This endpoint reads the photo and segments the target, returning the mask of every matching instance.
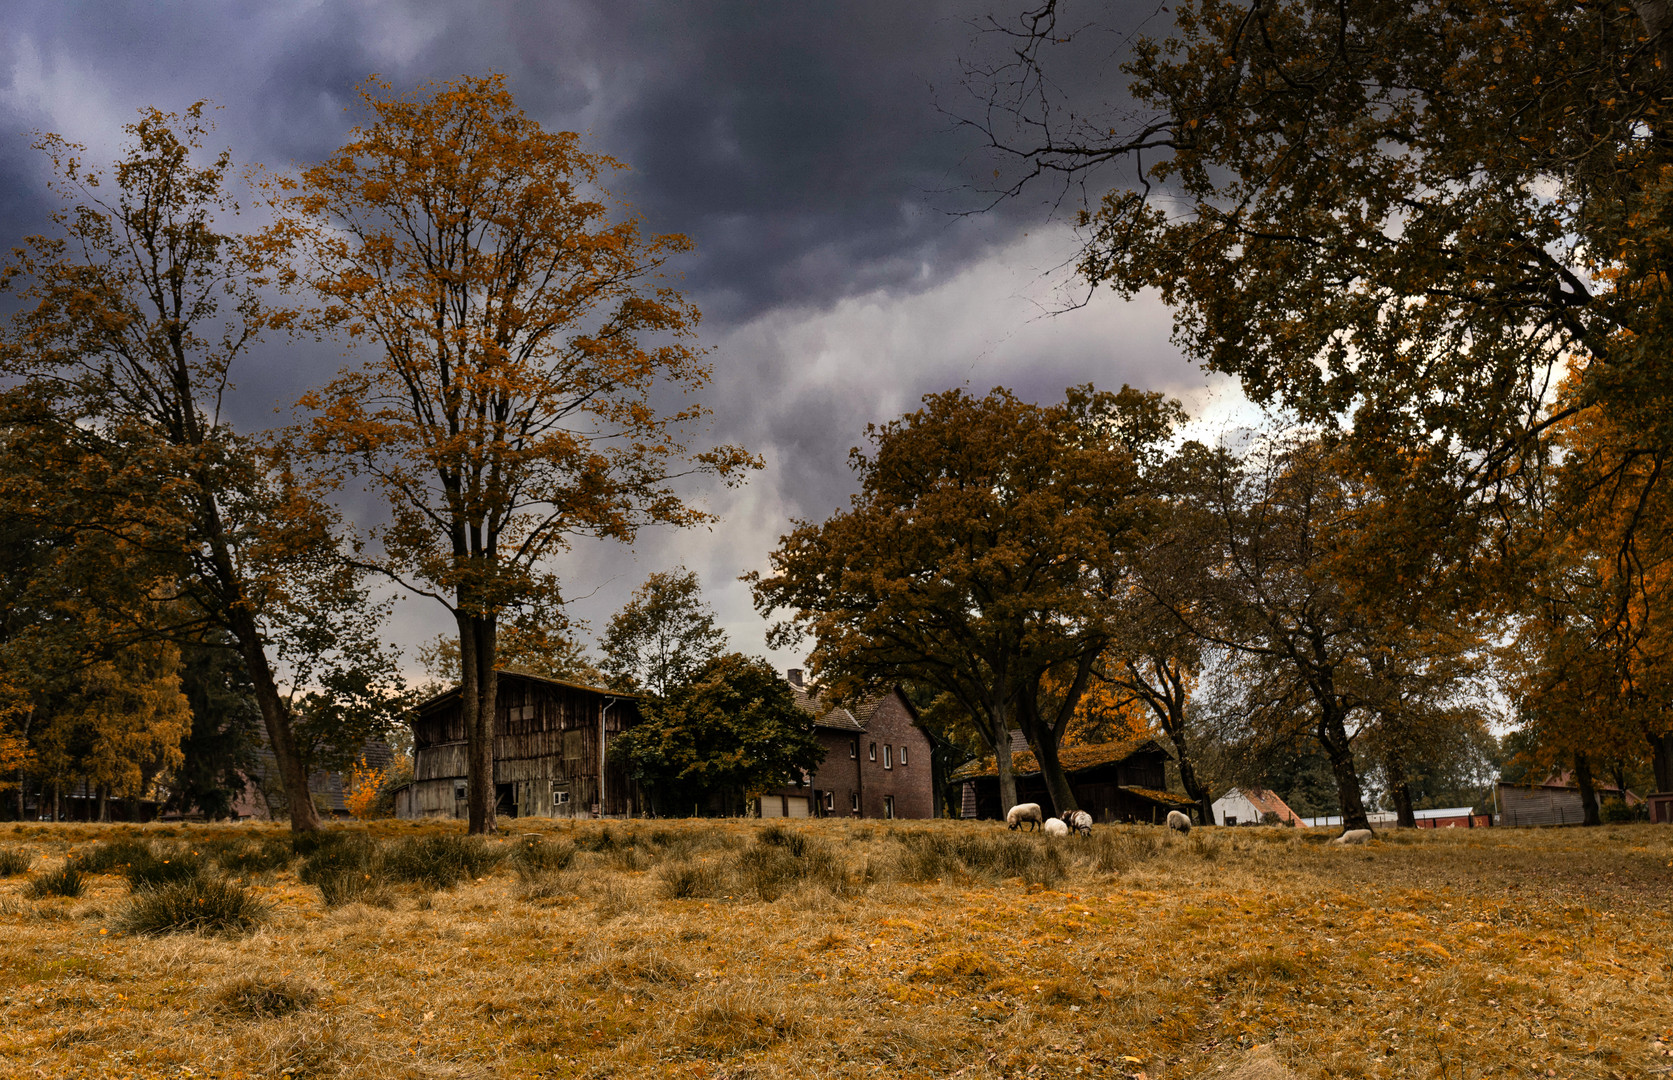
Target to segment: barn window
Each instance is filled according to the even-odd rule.
[[[892,769],[893,765],[892,748],[889,744],[885,744],[883,748],[884,754],[884,765],[885,769]]]
[[[906,766],[908,761],[908,748],[904,745],[899,748],[899,762],[902,766]]]
[[[1236,826],[1238,822],[1237,816],[1227,814],[1224,818],[1224,824],[1227,826]]]
[[[874,742],[869,744],[869,759],[874,762],[877,760],[877,744]]]
[[[463,780],[456,780],[454,783],[454,796],[456,800],[464,800],[467,796],[467,782]]]

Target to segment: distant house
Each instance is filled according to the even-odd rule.
[[[1078,806],[1101,822],[1130,821],[1160,823],[1172,809],[1188,812],[1196,805],[1190,798],[1167,791],[1165,764],[1172,756],[1154,739],[1144,738],[1113,742],[1077,745],[1060,749],[1059,758]],[[954,771],[951,780],[962,785],[962,816],[966,818],[1003,819],[995,758],[987,757],[969,763]],[[1038,802],[1049,814],[1053,806],[1036,758],[1018,732],[1013,734],[1012,770],[1016,781],[1018,802]]]
[[[813,718],[816,736],[825,750],[824,762],[793,785],[761,794],[752,809],[763,818],[795,817],[929,818],[935,816],[936,803],[930,738],[918,724],[915,711],[898,688],[866,699],[849,710],[822,695],[816,685],[804,683],[800,669],[791,669],[787,675],[798,706]]]
[[[1507,826],[1531,826],[1584,824],[1584,808],[1581,793],[1570,772],[1550,774],[1541,784],[1511,784],[1500,781],[1496,790],[1499,824]],[[1607,799],[1622,799],[1627,806],[1636,806],[1646,801],[1630,790],[1623,793],[1616,785],[1598,783],[1593,787],[1600,803]]]
[[[1277,822],[1306,827],[1306,822],[1295,814],[1277,794],[1269,790],[1254,788],[1245,789],[1233,788],[1211,804],[1215,824],[1230,826],[1263,824],[1266,814],[1275,814]]]
[[[1398,826],[1398,814],[1392,811],[1371,811],[1366,814],[1368,826],[1373,829],[1392,829]],[[1324,815],[1298,818],[1298,825],[1315,828],[1342,828],[1344,819],[1339,815]]]
[[[635,695],[502,670],[498,674],[494,774],[496,815],[507,817],[629,816],[645,809],[642,794],[620,764],[606,758],[610,740],[640,719]],[[414,738],[414,780],[396,792],[396,814],[403,818],[464,818],[468,816],[465,729],[460,691],[457,687],[417,705],[410,717]]]
[[[1491,826],[1494,822],[1491,814],[1475,814],[1472,806],[1447,808],[1433,808],[1414,811],[1414,823],[1417,828],[1470,828]]]

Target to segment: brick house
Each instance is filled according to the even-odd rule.
[[[789,680],[798,706],[814,718],[815,732],[826,753],[821,765],[794,785],[763,793],[752,808],[763,818],[794,817],[934,818],[936,803],[930,739],[918,724],[916,713],[898,688],[867,698],[849,710],[822,696],[816,686],[804,683],[799,669],[790,669]]]

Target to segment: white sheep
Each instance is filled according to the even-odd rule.
[[[1192,826],[1189,817],[1185,814],[1177,810],[1173,810],[1167,815],[1166,822],[1167,827],[1183,834],[1188,834]]]
[[[1090,836],[1092,817],[1088,812],[1081,810],[1065,811],[1061,818],[1072,831],[1085,836]]]
[[[1018,829],[1022,824],[1027,823],[1034,829],[1040,828],[1043,822],[1043,815],[1040,805],[1036,803],[1021,803],[1013,806],[1006,814],[1007,827],[1012,830]]]
[[[1067,836],[1070,832],[1069,826],[1059,818],[1053,817],[1044,821],[1044,831],[1051,836]]]
[[[1347,831],[1333,841],[1333,843],[1343,845],[1355,845],[1368,843],[1374,835],[1370,829],[1357,829]]]

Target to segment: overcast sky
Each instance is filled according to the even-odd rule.
[[[148,104],[176,111],[203,97],[218,104],[216,139],[242,161],[281,167],[311,162],[342,143],[356,84],[375,71],[402,89],[463,74],[505,73],[520,105],[549,128],[589,132],[589,145],[633,167],[616,187],[657,231],[690,234],[698,252],[683,265],[684,287],[704,313],[701,335],[714,363],[712,440],[745,444],[768,463],[742,490],[710,493],[706,503],[722,519],[712,530],[646,533],[635,548],[582,544],[560,563],[575,614],[599,629],[649,572],[683,564],[697,571],[736,648],[769,656],[739,573],[762,568],[791,517],[821,519],[844,505],[854,486],[845,459],[868,423],[900,416],[924,394],[962,385],[978,393],[1002,384],[1035,401],[1055,398],[1068,384],[1133,385],[1177,394],[1210,428],[1242,413],[1236,392],[1189,366],[1169,343],[1169,316],[1158,302],[1100,295],[1078,310],[1053,316],[1077,290],[1063,263],[1075,240],[1047,187],[973,217],[957,214],[987,203],[977,189],[994,167],[975,133],[949,117],[976,115],[961,66],[1002,57],[1003,42],[977,31],[981,18],[1023,5],[892,0],[455,3],[451,0],[353,0],[134,3],[13,0],[0,49],[0,245],[46,228],[45,164],[27,147],[37,129],[89,144],[93,161],[110,160],[123,124]],[[245,429],[277,423],[301,393],[345,362],[336,346],[269,349],[237,375],[236,421]],[[1110,29],[1063,74],[1070,92],[1120,107],[1120,78],[1112,70],[1122,33],[1155,16],[1156,3],[1113,3],[1099,9]],[[409,648],[451,626],[440,606],[416,600],[401,606],[391,636]]]

